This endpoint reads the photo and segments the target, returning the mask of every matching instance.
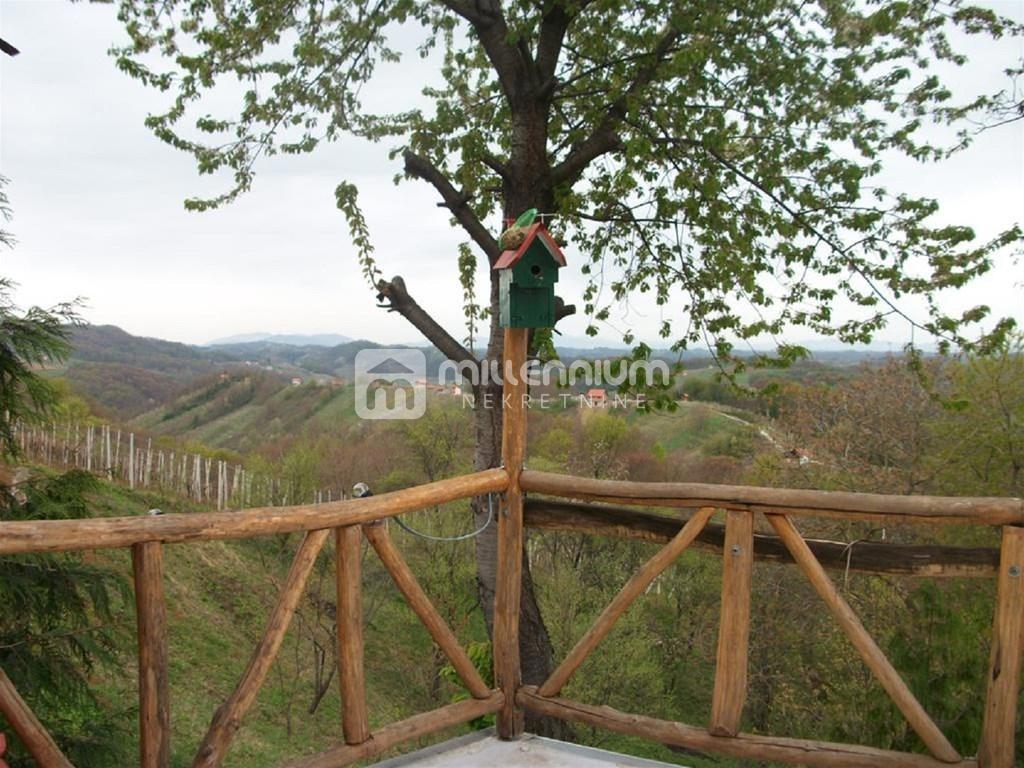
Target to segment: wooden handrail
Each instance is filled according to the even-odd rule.
[[[753,514],[732,510],[727,513],[723,560],[723,575],[714,685],[709,731],[715,735],[735,736],[739,731],[742,712],[747,698],[748,648],[750,628],[751,581],[753,561]]]
[[[978,756],[983,768],[1009,768],[1014,765],[1014,743],[1024,650],[1024,529],[1008,526],[1003,529],[1002,554],[997,589],[997,600],[992,639],[988,675],[988,687]]]
[[[342,725],[345,742],[350,745],[362,743],[369,738],[369,721],[366,703],[365,684],[361,562],[363,537],[360,526],[349,526],[336,529],[336,623],[338,658],[338,674],[342,708]]]
[[[497,712],[503,706],[504,696],[500,691],[494,691],[487,699],[469,699],[452,704],[387,725],[372,733],[368,739],[357,745],[342,744],[325,752],[288,763],[286,768],[341,768],[354,762],[372,757],[403,742],[422,737],[450,727],[468,722],[481,716]]]
[[[939,576],[999,576],[999,592],[980,756],[984,768],[1008,768],[1012,764],[1015,716],[1024,633],[1022,576],[1024,507],[1019,499],[912,497],[684,483],[655,484],[597,480],[521,470],[525,447],[525,412],[513,406],[506,411],[505,466],[365,499],[229,512],[76,520],[0,522],[0,555],[132,546],[139,617],[141,748],[144,768],[165,768],[169,758],[165,620],[162,593],[161,543],[254,537],[299,531],[307,533],[266,630],[239,685],[212,722],[195,766],[217,766],[262,683],[329,529],[337,536],[339,615],[339,675],[345,700],[344,745],[293,764],[298,768],[339,766],[372,756],[398,743],[497,711],[500,736],[508,738],[521,734],[523,710],[594,724],[667,743],[743,757],[822,766],[978,766],[976,761],[962,759],[914,697],[826,575],[825,567],[867,572]],[[892,698],[937,759],[863,747],[738,733],[744,699],[751,563],[756,558],[799,565]],[[716,549],[728,559],[723,574],[722,613],[710,731],[556,698],[564,684],[640,592],[688,545]],[[627,584],[540,689],[521,685],[518,652],[519,593],[524,526],[624,536],[668,543]],[[498,691],[489,690],[412,575],[382,527],[367,525],[413,510],[496,491],[508,491],[498,518],[498,569],[494,643]],[[461,674],[474,698],[370,731],[363,692],[359,559],[363,531],[421,619]],[[1003,550],[983,549],[836,542],[801,538],[787,515],[919,523],[1003,525]],[[615,501],[625,505],[699,509],[686,520],[617,506],[522,498],[525,491],[572,499]],[[0,671],[0,712],[31,724],[31,714],[3,678]],[[753,534],[753,513],[763,512],[778,535]],[[727,510],[727,526],[708,523],[715,508]],[[67,767],[58,751],[41,764]],[[40,750],[52,743],[39,725]],[[515,356],[519,339],[508,345]]]
[[[124,547],[147,541],[178,542],[244,538],[361,524],[456,500],[506,490],[509,475],[499,467],[367,498],[297,506],[252,508],[240,511],[105,518],[0,522],[0,555],[36,552],[51,552]]]
[[[523,490],[567,498],[614,502],[631,505],[695,508],[706,506],[737,510],[858,520],[942,524],[982,524],[989,525],[1024,524],[1024,501],[1015,498],[907,496],[692,483],[656,483],[591,479],[530,470],[521,472],[520,482]]]
[[[814,555],[825,568],[846,572],[936,577],[995,577],[1000,559],[1000,549],[992,547],[957,547],[941,545],[912,545],[874,541],[847,542],[804,538]],[[687,517],[650,512],[638,508],[576,502],[533,496],[525,501],[525,525],[530,528],[629,538],[658,543],[668,542],[685,524]],[[794,565],[792,556],[778,537],[755,532],[753,549],[755,560]],[[725,526],[708,522],[692,547],[721,555],[725,536]]]
[[[526,362],[529,334],[527,328],[505,328],[504,335],[503,418],[502,459],[509,478],[508,490],[497,520],[496,565],[492,643],[496,684],[504,694],[504,704],[495,721],[499,736],[506,739],[516,738],[523,733],[525,723],[523,710],[515,705],[515,692],[522,683],[519,635],[521,604],[523,553],[523,491],[519,479],[525,461],[527,416],[525,406],[528,389],[522,373]]]
[[[539,696],[535,686],[524,686],[517,692],[517,702],[532,713],[585,724],[663,744],[704,752],[728,755],[754,763],[777,762],[822,768],[978,768],[977,761],[969,759],[948,763],[923,755],[898,752],[862,746],[782,737],[741,733],[733,737],[715,736],[704,729],[676,722],[622,712],[607,706],[595,706],[563,698]]]

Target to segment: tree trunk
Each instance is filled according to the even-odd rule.
[[[525,546],[520,617],[520,651],[523,684],[540,685],[553,670],[554,655],[550,637],[538,606]],[[475,469],[481,470],[500,466],[503,420],[501,383],[488,382],[475,388]],[[476,538],[476,551],[478,590],[489,633],[493,632],[493,618],[497,557],[497,525],[493,524]],[[496,274],[492,270],[490,284],[490,324],[486,360],[503,360],[503,330],[500,325],[499,298],[499,283]],[[525,192],[506,188],[505,218],[514,218],[530,207],[550,206],[550,193],[535,193],[540,184],[527,183]],[[562,720],[533,716],[528,713],[526,717],[526,732],[557,738],[565,738],[570,732]],[[474,498],[473,509],[478,528],[488,517],[488,498]],[[536,178],[535,167],[525,174],[517,174],[519,181],[525,176]],[[531,145],[525,138],[520,146],[544,146],[541,142]]]

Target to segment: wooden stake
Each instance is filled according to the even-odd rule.
[[[0,711],[11,727],[40,768],[73,768],[72,764],[63,754],[55,742],[20,695],[4,671],[0,668]]]
[[[236,733],[254,701],[279,650],[311,572],[328,535],[328,529],[307,532],[296,553],[262,637],[254,649],[243,675],[230,697],[216,712],[193,762],[193,768],[213,768],[221,764]]]
[[[512,739],[522,735],[524,724],[523,711],[515,705],[515,692],[521,684],[519,629],[522,581],[523,535],[523,498],[519,483],[526,450],[526,408],[527,384],[524,376],[528,341],[528,328],[506,328],[504,332],[503,405],[503,463],[510,479],[504,505],[499,511],[497,533],[496,589],[493,628],[493,646],[496,684],[505,695],[503,706],[497,717],[497,732],[501,739]]]
[[[859,619],[839,592],[790,520],[782,515],[768,514],[767,518],[819,595],[824,601],[864,661],[929,750],[940,760],[951,763],[959,762],[961,757],[938,728],[861,623]]]
[[[342,702],[342,721],[345,743],[352,745],[359,744],[370,738],[365,696],[364,648],[361,586],[361,548],[362,536],[360,527],[353,525],[335,529],[336,552],[337,622],[339,680]]]
[[[727,515],[723,559],[722,599],[717,650],[715,681],[709,730],[713,734],[721,736],[734,736],[738,733],[747,691],[748,649],[750,622],[750,588],[753,559],[753,513],[729,511]]]
[[[1003,530],[997,593],[997,601],[992,639],[987,693],[978,757],[981,768],[1012,768],[1014,763],[1017,705],[1021,681],[1022,654],[1024,650],[1024,528],[1005,526]]]
[[[135,472],[135,437],[134,433],[129,433],[129,447],[128,474],[129,488],[134,490],[136,477]]]
[[[132,550],[138,637],[138,667],[140,714],[140,768],[168,768],[170,764],[170,724],[166,612],[164,603],[162,546],[160,542],[148,542],[134,545]]]
[[[557,694],[592,651],[611,630],[618,619],[635,600],[695,539],[714,512],[714,508],[704,507],[695,514],[675,537],[644,564],[624,586],[563,661],[539,688],[538,693],[542,696],[552,696]]]
[[[420,585],[397,549],[384,524],[374,523],[363,527],[364,533],[409,604],[423,623],[434,640],[451,663],[473,697],[479,699],[489,698],[493,692],[483,680],[452,630],[438,612]]]

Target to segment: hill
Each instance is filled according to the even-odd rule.
[[[156,435],[183,437],[214,447],[246,452],[282,438],[309,432],[345,434],[354,418],[352,403],[355,356],[361,351],[382,346],[364,339],[331,346],[287,344],[268,340],[242,342],[205,347],[134,336],[114,326],[86,326],[73,329],[74,352],[62,373],[74,391],[86,399],[96,413]],[[824,351],[819,359],[803,362],[783,371],[757,371],[743,376],[743,383],[758,386],[769,381],[804,381],[841,378],[853,370],[852,363],[864,360],[867,353],[838,354]],[[690,377],[679,380],[677,396],[765,411],[769,404],[743,400],[726,384],[714,381],[708,361],[691,354],[683,361]],[[624,350],[604,349],[563,349],[562,358],[566,364],[583,357],[615,357]],[[438,351],[425,348],[427,377],[434,378],[443,359]],[[674,363],[679,357],[664,349],[653,354]]]
[[[97,413],[117,420],[128,420],[162,405],[167,405],[189,392],[206,386],[220,373],[259,370],[285,378],[315,379],[325,384],[338,379],[352,381],[355,359],[359,351],[384,347],[368,340],[348,341],[328,347],[320,343],[300,344],[269,339],[223,344],[206,347],[132,335],[113,325],[85,325],[72,328],[72,352],[66,365],[50,372],[65,377],[74,391],[87,400]],[[443,358],[435,349],[425,349],[428,376],[435,376]],[[297,340],[305,337],[282,337]]]
[[[206,350],[179,343],[132,335],[115,326],[105,325],[74,326],[71,333],[72,353],[66,365],[57,371],[67,380],[74,391],[88,401],[97,412],[118,419],[130,418],[178,395],[195,384],[198,379],[235,362],[235,358],[222,352]]]
[[[209,347],[257,342],[267,342],[279,344],[302,346],[335,346],[353,341],[352,338],[339,334],[332,333],[314,334],[274,334],[257,332],[257,333],[238,334],[209,341],[205,346]]]
[[[196,386],[172,400],[137,416],[131,423],[135,427],[157,435],[173,435],[200,442],[208,446],[246,452],[282,437],[301,433],[312,426],[337,432],[344,422],[355,418],[352,402],[352,387],[334,383],[323,385],[311,382],[298,386],[292,385],[290,379],[272,371],[251,368],[223,373],[200,380]]]

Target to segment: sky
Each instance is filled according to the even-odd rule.
[[[336,333],[388,343],[419,342],[416,331],[399,315],[380,310],[360,271],[343,216],[335,207],[334,188],[344,178],[357,184],[383,275],[403,275],[412,295],[457,337],[465,334],[456,264],[459,233],[451,228],[433,190],[423,182],[392,183],[401,161],[387,159],[388,147],[349,140],[303,157],[276,157],[260,166],[253,190],[229,206],[211,212],[191,213],[183,209],[184,198],[224,191],[225,181],[197,176],[192,158],[158,141],[142,124],[147,114],[165,108],[165,99],[117,71],[106,50],[124,38],[112,6],[54,0],[0,0],[0,35],[23,51],[17,58],[0,56],[0,172],[11,180],[7,192],[15,215],[8,227],[19,240],[15,250],[0,254],[0,274],[18,282],[17,303],[48,306],[77,296],[85,300],[84,318],[90,322],[115,324],[134,334],[197,343],[238,333]],[[984,237],[1024,219],[1024,120],[1012,125],[985,133],[971,149],[938,166],[899,161],[888,166],[885,180],[892,188],[938,198],[948,220],[972,225]],[[1024,318],[1024,269],[1005,254],[991,274],[947,300],[956,307],[988,302],[996,314]],[[998,87],[1000,70],[1024,54],[1024,43],[1020,39],[970,44],[971,69],[956,75],[953,86]],[[440,75],[413,54],[408,62],[384,67],[373,90],[378,98],[402,105],[417,101],[421,87]],[[618,309],[600,331],[601,340],[618,342],[618,329],[634,327],[640,338],[655,342],[661,311],[640,301]],[[570,243],[558,293],[579,306],[584,284]],[[588,320],[574,316],[558,325],[569,340],[582,338]],[[1006,15],[1024,17],[1024,0],[1002,0],[991,5]],[[897,345],[909,339],[909,328],[897,326],[883,331],[882,340]],[[796,330],[793,341],[809,340]]]

